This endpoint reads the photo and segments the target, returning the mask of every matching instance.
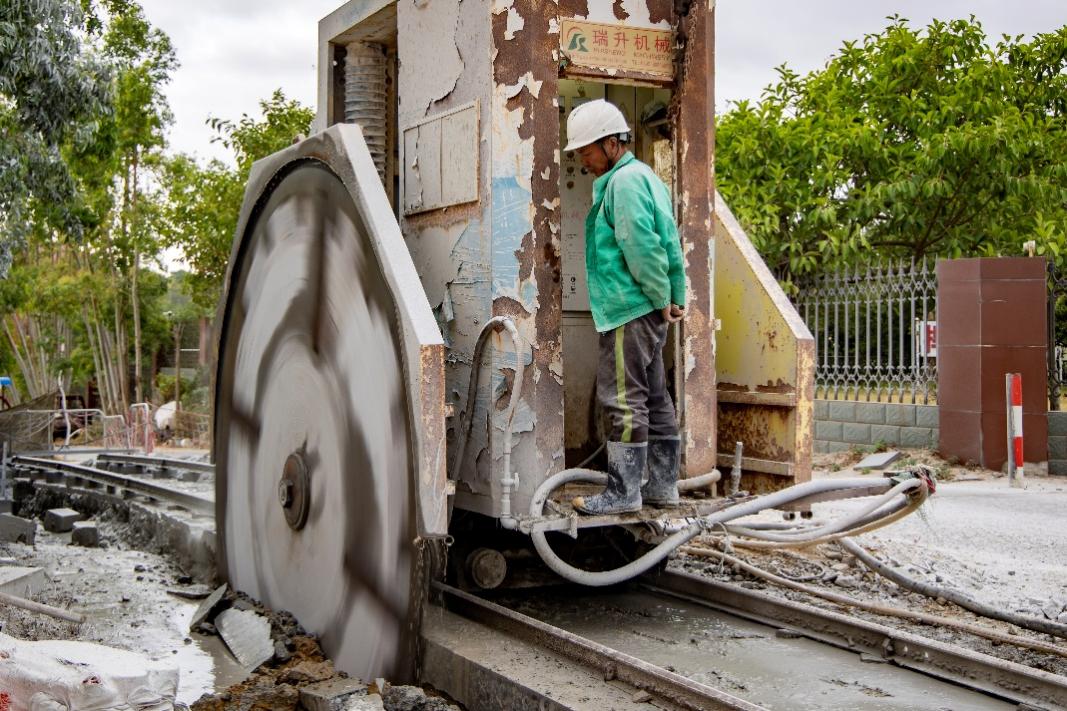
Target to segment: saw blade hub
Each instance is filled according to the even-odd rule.
[[[301,530],[306,523],[310,506],[310,478],[305,460],[301,452],[294,452],[287,457],[284,465],[282,478],[279,484],[278,492],[279,502],[282,507],[285,518],[289,526],[294,530]]]

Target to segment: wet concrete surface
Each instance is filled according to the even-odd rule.
[[[776,629],[737,618],[691,603],[666,598],[633,589],[605,594],[571,589],[536,596],[514,595],[495,600],[518,611],[770,709],[823,709],[827,711],[869,709],[935,709],[939,711],[975,711],[1016,708],[1012,704],[889,664],[862,661],[859,655],[807,639],[779,637]]]
[[[14,558],[18,564],[43,567],[51,580],[34,600],[84,613],[88,619],[81,627],[7,607],[0,608],[0,620],[6,633],[24,639],[78,639],[141,653],[150,658],[172,662],[180,671],[178,700],[188,703],[217,688],[226,686],[246,676],[218,638],[190,633],[187,626],[199,602],[168,594],[167,589],[180,588],[183,574],[166,556],[126,549],[112,540],[107,548],[88,549],[69,545],[70,534],[53,534],[39,530],[35,548],[18,544],[0,544],[0,555]]]

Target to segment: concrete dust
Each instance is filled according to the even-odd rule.
[[[855,653],[805,638],[779,634],[777,629],[710,609],[703,605],[639,591],[603,591],[595,589],[568,588],[548,594],[541,590],[533,596],[514,594],[497,601],[530,616],[767,708],[836,710],[944,708],[976,711],[1015,708],[1012,704],[889,664],[870,664]]]
[[[1054,477],[1027,477],[1027,489],[1009,487],[1005,476],[986,470],[952,466],[928,452],[911,452],[893,467],[919,462],[932,466],[940,473],[937,491],[917,513],[877,531],[853,539],[912,579],[962,591],[982,603],[1020,614],[1067,623],[1067,557],[1051,553],[1067,549],[1067,529],[1061,524],[1067,507],[1067,479]],[[873,602],[953,618],[1006,633],[1067,646],[1065,640],[977,616],[958,607],[906,591],[874,573],[832,543],[813,548],[771,552],[736,548],[735,555],[765,570],[811,585]],[[850,609],[850,614],[941,641],[950,642],[1006,660],[1067,676],[1067,659],[994,642],[966,633]],[[672,565],[720,580],[730,580],[782,597],[836,610],[837,606],[806,594],[787,590],[722,569],[716,562],[680,556]],[[816,504],[812,509],[816,520],[829,521],[863,506],[863,499]],[[844,465],[834,470],[816,470],[814,477],[882,477],[882,473],[861,474]],[[782,521],[782,513],[768,512],[746,520]],[[849,453],[819,459],[820,464],[847,462]]]
[[[81,625],[61,621],[14,608],[0,606],[0,618],[4,632],[23,640],[73,639],[101,644],[143,654],[149,658],[166,660],[178,666],[181,672],[178,699],[186,704],[220,683],[228,683],[242,672],[216,642],[188,633],[188,622],[198,603],[169,594],[166,590],[190,586],[192,581],[165,556],[126,548],[104,525],[104,548],[83,548],[70,545],[70,534],[52,534],[39,529],[35,548],[18,544],[0,544],[0,555],[15,559],[17,565],[40,567],[47,572],[51,583],[35,597],[36,601],[84,613],[88,619]]]

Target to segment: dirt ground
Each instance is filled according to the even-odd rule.
[[[1010,488],[1005,476],[986,470],[950,466],[928,452],[909,452],[889,469],[921,461],[939,472],[937,491],[919,511],[894,524],[853,539],[885,562],[916,580],[962,591],[981,602],[1009,612],[1067,623],[1067,529],[1063,524],[1067,501],[1067,477],[1028,477],[1024,487]],[[736,556],[764,570],[853,597],[982,625],[1016,636],[1054,643],[1067,651],[1067,640],[976,616],[952,604],[906,591],[876,574],[832,543],[806,549],[768,553],[737,548]],[[970,634],[851,609],[847,612],[891,626],[1067,676],[1067,657],[1034,652],[1010,645],[995,643]],[[772,594],[840,611],[839,607],[816,597],[749,578],[708,560],[682,556],[672,564],[722,580],[732,580]],[[821,456],[814,477],[882,477],[881,472],[865,473],[851,469],[856,457],[847,454]],[[816,520],[831,520],[862,505],[857,501],[818,504],[812,509]],[[765,513],[760,520],[781,520],[781,514]]]

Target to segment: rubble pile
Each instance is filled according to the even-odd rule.
[[[191,706],[192,711],[248,711],[267,708],[281,711],[460,711],[458,707],[417,687],[390,684],[381,678],[369,683],[347,677],[346,673],[335,669],[332,662],[326,658],[316,638],[305,631],[290,613],[272,611],[243,593],[227,590],[224,585],[206,598],[192,620],[192,632],[208,635],[220,634],[219,618],[230,610],[257,616],[269,624],[268,641],[273,651],[269,659],[255,668],[245,680],[221,692],[204,695]]]

